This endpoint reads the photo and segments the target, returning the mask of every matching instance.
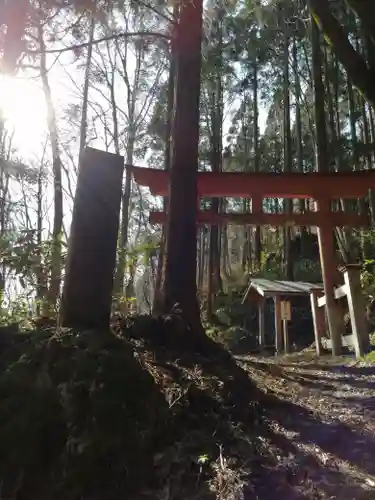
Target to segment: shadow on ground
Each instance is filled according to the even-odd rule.
[[[319,364],[315,361],[311,363],[301,363],[297,361],[272,362],[254,358],[240,358],[240,362],[268,395],[267,412],[270,433],[267,442],[275,457],[277,484],[282,485],[282,478],[286,479],[291,491],[285,490],[279,498],[320,498],[363,499],[375,498],[375,466],[372,458],[375,454],[374,395],[375,380],[373,367],[362,367]],[[260,487],[265,488],[265,480],[260,480]]]
[[[365,499],[367,494],[373,494],[366,482],[375,472],[372,458],[375,452],[374,436],[366,430],[359,412],[346,422],[327,418],[327,404],[333,405],[341,384],[348,384],[347,375],[352,378],[352,387],[366,392],[364,375],[342,372],[336,367],[327,368],[321,378],[316,368],[306,365],[300,373],[292,362],[286,367],[272,365],[270,360],[243,360],[239,363],[219,345],[206,338],[196,338],[178,316],[155,319],[144,317],[118,322],[114,333],[76,332],[55,330],[35,332],[12,338],[0,355],[0,477],[3,497],[21,500],[114,500],[120,498],[135,500],[215,500],[285,500],[337,498],[344,500]],[[324,410],[318,405],[314,408],[304,393],[324,400]],[[337,399],[335,404],[347,409],[349,402]]]

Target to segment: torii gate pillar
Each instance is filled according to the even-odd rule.
[[[326,313],[329,331],[331,337],[332,347],[332,354],[335,356],[342,354],[342,323],[336,300],[334,294],[334,289],[336,278],[337,263],[335,256],[335,241],[332,224],[329,221],[330,203],[329,199],[317,201],[317,207],[321,215],[321,222],[318,228],[318,238],[322,275],[326,300]]]

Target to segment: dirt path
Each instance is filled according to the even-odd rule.
[[[353,364],[336,364],[302,358],[290,357],[278,361],[274,358],[258,358],[240,357],[239,362],[250,374],[262,390],[273,397],[273,402],[267,412],[269,431],[261,440],[270,457],[269,467],[262,470],[254,482],[253,492],[249,492],[249,497],[262,499],[275,498],[279,500],[316,499],[362,500],[375,499],[375,367],[365,367]]]

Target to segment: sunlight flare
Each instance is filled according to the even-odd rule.
[[[22,150],[31,150],[40,143],[44,134],[46,125],[46,108],[42,90],[39,88],[37,82],[30,78],[11,77],[0,75],[0,109],[3,116],[6,121],[8,129],[15,129],[14,142],[14,146]]]

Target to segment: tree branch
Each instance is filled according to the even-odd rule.
[[[85,42],[78,44],[66,47],[59,49],[50,49],[45,51],[45,53],[53,54],[54,53],[61,53],[69,51],[72,51],[88,47],[90,45],[97,45],[102,42],[121,38],[140,37],[153,37],[162,38],[167,40],[171,39],[171,35],[158,32],[140,31],[141,32],[126,33],[116,34],[100,38],[96,40]],[[26,54],[40,54],[40,50],[28,50]]]
[[[365,61],[361,56],[354,48],[350,42],[343,28],[330,10],[327,0],[310,0],[310,7],[315,18],[321,26],[323,32],[327,36],[340,63],[345,67],[352,82],[362,93],[369,102],[375,105],[375,88],[373,84],[373,77],[372,72],[368,67]]]
[[[346,0],[351,10],[357,15],[360,20],[362,24],[362,28],[366,31],[367,36],[375,43],[375,2],[372,0]]]
[[[161,12],[157,9],[151,5],[141,0],[137,0],[137,2],[140,6],[141,5],[150,10],[167,21],[173,24],[177,24],[175,20],[167,15]]]

